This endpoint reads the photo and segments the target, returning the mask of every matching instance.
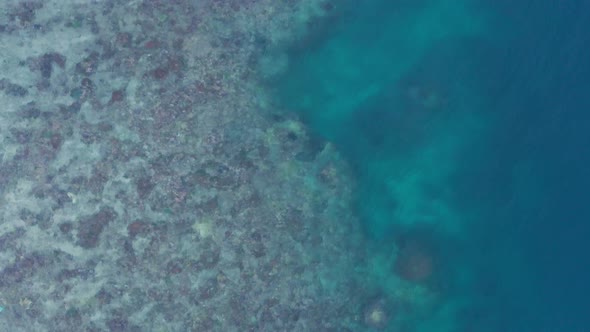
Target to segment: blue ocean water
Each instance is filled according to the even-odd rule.
[[[588,200],[590,144],[589,98],[590,78],[590,2],[580,1],[430,0],[408,1],[375,0],[366,2],[341,2],[330,9],[332,17],[312,29],[311,35],[289,49],[289,68],[275,82],[277,98],[285,107],[298,113],[316,133],[335,145],[354,169],[357,185],[355,212],[365,227],[366,237],[381,247],[420,239],[435,249],[433,277],[447,302],[454,302],[451,318],[418,318],[409,330],[424,331],[590,331],[588,304],[590,204]]]
[[[552,331],[588,331],[590,324],[590,309],[585,303],[590,290],[587,281],[590,276],[590,267],[588,263],[590,206],[587,201],[590,178],[586,168],[589,163],[590,139],[588,110],[590,101],[587,90],[590,85],[590,3],[585,1],[552,2],[546,1],[494,2],[498,13],[506,18],[512,30],[512,37],[501,60],[506,64],[507,72],[498,78],[505,85],[502,128],[510,128],[507,132],[497,129],[504,137],[496,140],[505,147],[497,152],[505,161],[500,168],[506,170],[512,164],[527,159],[531,165],[529,173],[535,173],[537,180],[526,186],[531,193],[527,197],[515,202],[509,211],[508,228],[515,246],[519,247],[528,262],[531,297],[518,299],[522,306],[528,305],[528,322],[515,316],[512,321],[526,323],[527,330]]]

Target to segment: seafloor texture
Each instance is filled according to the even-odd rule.
[[[0,331],[231,331],[342,330],[362,324],[363,285],[353,279],[353,264],[363,259],[358,227],[348,211],[351,182],[333,146],[312,138],[297,119],[282,114],[263,101],[256,84],[256,60],[265,48],[289,41],[325,12],[317,1],[54,1],[2,2],[0,21],[0,284]]]

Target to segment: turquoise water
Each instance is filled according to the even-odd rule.
[[[376,237],[384,236],[396,226],[423,224],[433,226],[448,232],[460,232],[460,225],[450,206],[445,201],[447,178],[452,175],[458,154],[481,136],[479,132],[486,124],[485,95],[473,74],[469,46],[478,42],[477,37],[485,34],[486,21],[470,13],[466,5],[459,2],[450,5],[441,1],[434,1],[427,6],[410,2],[405,7],[393,2],[378,3],[360,8],[344,8],[322,42],[293,50],[290,66],[281,83],[279,94],[286,107],[300,113],[313,128],[328,140],[335,143],[354,166],[360,179],[361,188],[359,208],[366,223],[368,233]],[[426,195],[434,195],[427,202],[423,199]]]
[[[310,35],[291,46],[281,57],[289,59],[287,69],[272,80],[275,96],[283,108],[297,113],[316,133],[334,144],[353,168],[357,195],[353,213],[357,214],[378,258],[396,248],[420,246],[435,266],[424,279],[414,275],[417,283],[436,290],[438,309],[405,319],[404,326],[417,331],[583,331],[576,319],[585,316],[567,285],[569,280],[588,274],[587,268],[574,264],[586,245],[577,243],[572,255],[570,245],[571,231],[561,222],[565,212],[577,229],[587,231],[587,226],[576,223],[589,215],[581,197],[589,180],[581,171],[584,161],[578,152],[587,150],[587,124],[572,128],[571,114],[588,104],[580,84],[587,86],[588,78],[578,72],[588,73],[586,58],[588,45],[581,1],[560,5],[502,1],[436,0],[408,1],[375,1],[342,3],[332,9],[327,20],[311,28]],[[378,283],[387,298],[395,300],[396,291],[389,273],[410,273],[378,266],[367,282]],[[571,311],[556,305],[556,301],[573,305]],[[566,276],[558,273],[570,269],[574,272]],[[555,239],[553,233],[563,233],[563,238]],[[569,193],[578,196],[565,199]],[[392,322],[388,329],[396,330]]]

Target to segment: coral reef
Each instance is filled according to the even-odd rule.
[[[360,233],[344,202],[352,191],[346,168],[333,148],[309,134],[296,117],[276,115],[257,85],[257,63],[266,45],[279,45],[305,32],[306,22],[323,14],[322,1],[124,1],[38,1],[4,2],[0,7],[0,35],[3,58],[0,77],[0,133],[0,293],[0,331],[217,331],[342,330],[353,323],[356,310],[347,280],[334,271],[350,271],[356,259],[354,234]]]

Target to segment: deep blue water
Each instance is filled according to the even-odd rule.
[[[528,307],[527,321],[514,312],[507,322],[509,327],[523,325],[523,330],[556,331],[588,331],[590,324],[590,310],[586,300],[590,290],[587,282],[590,276],[589,252],[590,206],[587,201],[590,178],[588,171],[590,146],[589,118],[590,52],[590,3],[586,1],[553,2],[549,1],[500,1],[493,4],[499,14],[507,17],[512,34],[502,56],[497,59],[507,68],[497,79],[506,89],[498,95],[502,100],[502,120],[495,129],[499,148],[494,153],[501,161],[495,174],[505,174],[516,161],[531,160],[533,173],[537,174],[537,183],[529,185],[536,198],[527,203],[517,200],[509,211],[505,227],[515,247],[519,247],[528,263],[531,295],[519,299],[520,306]],[[502,233],[492,228],[492,236],[501,237]],[[509,292],[516,284],[504,290]]]
[[[437,267],[433,273],[449,302],[469,302],[454,313],[452,321],[415,322],[415,331],[590,331],[589,281],[590,177],[590,1],[453,1],[431,0],[409,1],[375,0],[336,6],[329,23],[320,23],[312,36],[289,49],[290,69],[277,80],[277,97],[285,107],[297,112],[319,134],[336,145],[353,168],[359,187],[354,210],[365,227],[367,239],[386,246],[407,234],[421,233],[436,250]]]

